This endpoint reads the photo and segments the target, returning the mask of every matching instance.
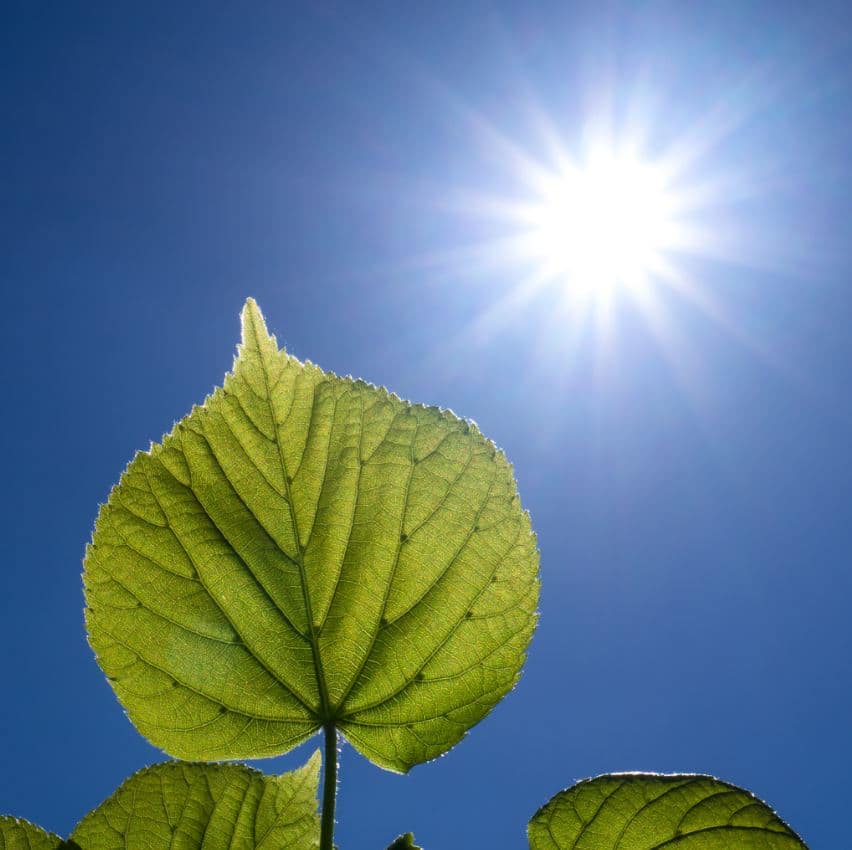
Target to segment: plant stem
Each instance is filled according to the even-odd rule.
[[[320,841],[319,850],[334,850],[333,840],[335,807],[337,790],[337,774],[338,760],[336,727],[332,722],[324,726],[325,746],[323,767],[324,773],[323,794]]]

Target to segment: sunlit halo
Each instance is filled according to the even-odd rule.
[[[717,287],[719,265],[777,270],[801,264],[801,256],[783,246],[761,218],[772,187],[783,184],[790,169],[771,151],[754,155],[739,133],[759,105],[747,97],[726,98],[703,114],[666,102],[665,92],[608,90],[605,86],[588,98],[588,112],[569,115],[570,125],[551,115],[534,95],[509,134],[447,90],[444,104],[470,133],[479,156],[464,184],[441,183],[428,192],[428,204],[451,221],[446,242],[409,261],[409,266],[447,284],[449,293],[472,310],[452,341],[453,351],[463,356],[472,344],[483,345],[529,330],[530,365],[540,366],[552,381],[554,362],[569,376],[568,364],[591,365],[601,376],[616,363],[623,333],[644,325],[684,387],[700,393],[691,375],[701,364],[681,319],[685,308],[694,309],[763,357],[767,355],[725,306],[727,287]],[[448,358],[442,347],[435,358],[465,368],[465,357]],[[532,93],[523,87],[518,100]]]
[[[636,287],[644,284],[659,266],[666,252],[676,241],[675,203],[661,170],[632,156],[599,154],[590,158],[583,166],[571,165],[541,182],[539,196],[527,206],[521,217],[526,228],[522,241],[522,250],[531,261],[539,265],[543,277],[560,282],[574,290],[589,292],[607,291],[619,287]]]

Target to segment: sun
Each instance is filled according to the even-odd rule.
[[[660,267],[667,253],[676,243],[677,230],[675,197],[668,186],[663,169],[631,155],[600,152],[592,155],[582,164],[568,163],[557,172],[538,179],[537,194],[525,207],[522,217],[524,222],[523,253],[538,266],[543,277],[558,282],[573,291],[589,293],[608,293],[615,289],[642,287]]]
[[[436,212],[448,214],[447,242],[416,259],[418,267],[437,269],[471,311],[457,336],[460,351],[473,340],[484,342],[531,327],[530,343],[542,363],[571,362],[589,345],[599,369],[609,369],[624,334],[641,325],[654,338],[679,375],[684,373],[688,343],[679,323],[681,307],[689,306],[750,345],[755,345],[726,309],[723,292],[712,284],[721,266],[777,268],[775,257],[764,253],[779,246],[759,220],[769,176],[781,173],[769,154],[764,168],[741,158],[727,160],[727,141],[748,117],[748,110],[695,115],[685,127],[667,119],[663,94],[603,91],[589,98],[589,111],[570,116],[570,127],[533,98],[526,123],[519,122],[509,133],[470,108],[461,111],[480,155],[470,183],[439,186],[429,193]]]

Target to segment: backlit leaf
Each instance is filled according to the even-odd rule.
[[[0,850],[57,850],[63,843],[60,837],[45,831],[27,821],[8,816],[0,816]]]
[[[534,815],[527,830],[531,850],[713,850],[806,850],[804,843],[769,807],[747,791],[708,776],[694,775],[612,774],[581,782],[558,794]]]
[[[83,850],[200,850],[272,850],[315,850],[319,844],[319,820],[316,801],[320,763],[319,751],[303,768],[278,776],[268,776],[242,765],[205,765],[170,762],[144,769],[127,780],[111,797],[83,819],[71,835],[71,840]]]
[[[304,767],[279,776],[268,776],[242,765],[205,765],[169,762],[145,768],[125,781],[114,794],[81,820],[67,842],[29,823],[9,817],[0,817],[0,850],[315,850],[319,845],[319,820],[316,801],[321,757],[317,751]]]
[[[242,312],[242,340],[232,373],[159,444],[135,457],[101,510],[84,564],[88,630],[99,662],[132,720],[147,738],[173,755],[195,759],[246,758],[282,754],[326,724],[335,724],[364,756],[400,772],[449,749],[512,688],[518,677],[536,620],[538,554],[527,514],[521,509],[510,465],[474,425],[440,409],[410,404],[376,386],[326,373],[279,350],[251,299]]]

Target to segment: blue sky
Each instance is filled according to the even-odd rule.
[[[12,3],[0,12],[0,261],[5,465],[0,659],[5,685],[0,703],[0,808],[63,833],[134,770],[162,758],[125,719],[85,643],[79,561],[96,513],[126,462],[205,396],[230,365],[244,297],[257,298],[271,328],[292,353],[474,419],[509,455],[538,535],[542,562],[541,621],[520,686],[449,755],[399,778],[343,750],[337,839],[342,848],[380,847],[411,828],[426,847],[525,847],[525,822],[544,800],[581,777],[619,770],[704,771],[748,787],[776,808],[814,848],[845,846],[852,736],[852,525],[850,521],[852,138],[852,16],[845,3],[228,4],[182,5]],[[639,140],[647,157],[673,163],[697,238],[668,258],[675,273],[638,295],[616,290],[608,305],[581,303],[557,280],[530,287],[535,265],[504,250],[518,225],[500,211],[529,192],[529,163],[551,170],[560,154],[576,158],[599,137]],[[314,745],[260,765],[273,772],[304,762]]]

